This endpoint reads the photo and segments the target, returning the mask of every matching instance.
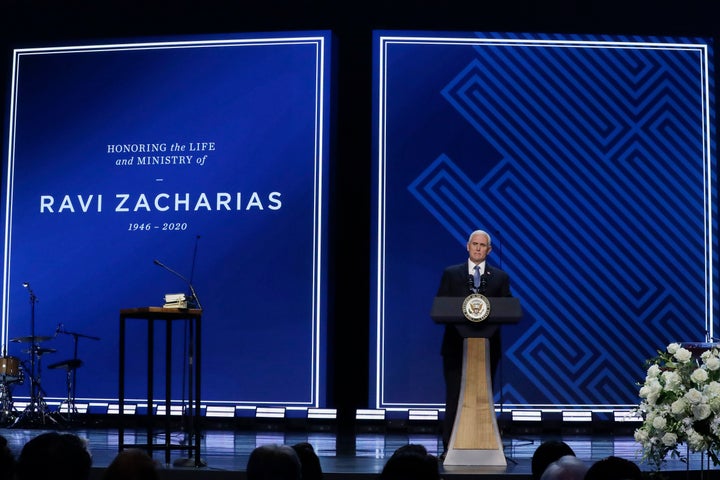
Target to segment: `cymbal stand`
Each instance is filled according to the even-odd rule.
[[[101,338],[65,330],[63,325],[59,324],[56,332],[73,336],[74,348],[74,354],[72,359],[67,361],[66,371],[67,369],[67,386],[68,396],[66,402],[68,416],[67,417],[68,421],[72,420],[72,416],[78,413],[75,401],[76,394],[77,374],[77,369],[82,365],[82,361],[78,357],[78,339],[82,337],[93,340],[99,340]]]
[[[31,389],[30,402],[20,416],[17,417],[11,426],[18,426],[26,420],[32,424],[40,423],[44,425],[46,417],[56,423],[56,420],[50,416],[42,394],[42,390],[40,386],[40,372],[36,375],[36,357],[40,362],[39,346],[36,342],[35,327],[35,305],[38,301],[36,296],[28,283],[26,282],[22,285],[27,288],[30,296],[31,314],[31,335],[30,356],[31,368],[30,379]]]
[[[66,365],[66,375],[67,397],[63,402],[67,407],[67,416],[65,417],[68,422],[72,422],[74,415],[78,413],[75,403],[75,399],[73,383],[75,367],[71,364]],[[62,403],[57,411],[62,413]]]

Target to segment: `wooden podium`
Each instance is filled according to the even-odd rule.
[[[490,309],[488,317],[478,322],[468,321],[463,312],[464,297],[436,297],[431,310],[431,318],[437,323],[454,325],[464,339],[464,349],[461,387],[457,412],[446,455],[443,465],[464,465],[507,466],[494,408],[494,402],[490,369],[490,351],[488,338],[502,325],[517,323],[522,315],[519,299],[512,297],[489,297]]]

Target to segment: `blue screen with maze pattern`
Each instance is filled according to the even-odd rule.
[[[443,327],[432,322],[429,312],[444,267],[465,261],[468,233],[479,228],[491,233],[493,248],[488,261],[510,273],[513,295],[520,299],[524,314],[519,324],[502,327],[502,360],[494,384],[495,402],[510,408],[633,406],[639,402],[637,383],[645,377],[645,360],[673,341],[703,341],[718,334],[717,182],[712,48],[708,39],[567,35],[411,32],[375,31],[375,122],[374,235],[371,323],[371,405],[380,408],[443,408],[444,396],[440,350]]]

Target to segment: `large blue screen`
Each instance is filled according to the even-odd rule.
[[[488,260],[511,274],[513,295],[519,298],[525,315],[519,324],[502,328],[502,359],[494,385],[496,403],[508,408],[629,408],[639,403],[637,382],[644,378],[644,361],[673,341],[701,341],[716,335],[718,314],[717,199],[712,53],[709,39],[423,32],[375,32],[375,203],[371,323],[371,405],[377,408],[444,408],[444,394],[440,350],[443,326],[434,324],[429,314],[444,266],[465,262],[468,233],[479,228],[490,232],[494,248]]]
[[[28,343],[18,340],[33,334],[43,337],[41,348],[55,350],[39,357],[43,390],[50,401],[62,401],[66,391],[64,371],[47,369],[48,365],[74,356],[75,340],[82,365],[76,375],[76,400],[81,403],[116,401],[118,393],[118,321],[120,309],[163,305],[165,293],[187,293],[191,282],[203,307],[202,332],[202,400],[207,405],[253,406],[262,404],[305,407],[323,406],[326,298],[330,55],[329,32],[284,33],[122,41],[15,49],[14,56],[4,194],[5,218],[2,329],[3,353],[28,364]],[[143,322],[130,322],[127,398],[144,398],[148,346]],[[174,356],[173,400],[184,399],[186,351],[180,347]],[[173,344],[186,346],[188,330],[175,327]],[[13,387],[16,400],[28,396],[29,382]],[[158,374],[158,393],[165,379]]]

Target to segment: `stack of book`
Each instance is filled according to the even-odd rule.
[[[165,308],[188,308],[188,300],[185,293],[177,293],[175,294],[165,294],[164,299],[165,302],[163,306]]]

